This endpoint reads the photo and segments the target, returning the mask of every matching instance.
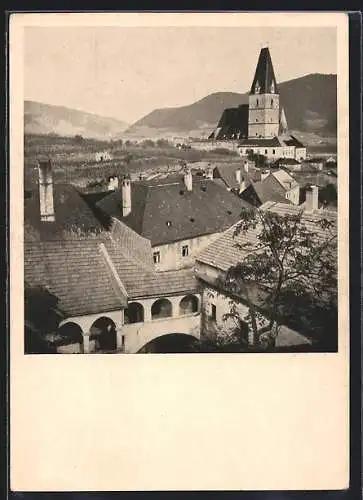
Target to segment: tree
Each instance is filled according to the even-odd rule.
[[[300,329],[315,332],[318,341],[326,345],[327,324],[333,329],[337,308],[336,298],[337,290],[337,237],[335,225],[329,220],[323,217],[311,224],[301,211],[295,214],[281,215],[265,210],[249,210],[242,213],[242,219],[235,228],[233,236],[236,240],[235,246],[241,251],[241,261],[229,269],[220,285],[233,296],[242,297],[247,302],[249,327],[248,339],[243,338],[238,310],[232,307],[226,318],[236,319],[236,333],[242,335],[241,343],[247,340],[250,345],[274,348],[281,325],[287,320],[297,323]],[[250,236],[257,231],[256,239]],[[335,332],[330,332],[332,339]]]

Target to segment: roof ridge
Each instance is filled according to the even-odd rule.
[[[99,243],[99,249],[101,254],[107,267],[108,268],[112,278],[112,280],[117,286],[119,293],[117,293],[118,298],[124,303],[128,298],[128,293],[119,276],[112,260],[110,256],[104,243]]]

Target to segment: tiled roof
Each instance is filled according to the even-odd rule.
[[[236,179],[236,172],[239,168],[241,171],[241,178],[243,178],[246,184],[246,188],[251,182],[255,181],[260,180],[261,176],[260,171],[251,167],[250,166],[247,173],[241,165],[238,167],[227,164],[222,164],[215,167],[215,176],[220,177],[229,189],[238,189],[240,186]],[[246,203],[246,207],[249,205]]]
[[[275,89],[275,93],[278,93],[277,84],[274,72],[271,58],[269,50],[267,47],[261,49],[257,65],[255,74],[251,88],[250,93],[253,94],[255,93],[255,86],[258,81],[260,88],[260,93],[269,93],[271,90],[271,84],[274,83]]]
[[[262,204],[268,201],[280,202],[283,203],[290,204],[289,200],[285,198],[284,194],[282,193],[282,189],[279,185],[276,179],[273,178],[267,182],[263,181],[258,181],[250,184],[250,185],[247,189],[248,192],[243,193],[244,199],[249,200],[249,195],[254,193],[249,193],[253,190],[261,205]]]
[[[71,231],[80,231],[86,233],[102,231],[109,224],[109,218],[102,214],[92,209],[74,186],[67,184],[55,184],[53,190],[54,200],[55,218],[55,222],[41,222],[40,215],[39,190],[35,189],[27,193],[27,197],[24,200],[24,222],[26,226],[30,228],[33,234],[38,238],[45,241],[62,237],[67,233]],[[26,231],[25,237],[28,236]]]
[[[109,241],[106,246],[110,256],[119,276],[127,291],[130,299],[146,297],[163,296],[194,291],[197,289],[197,282],[194,276],[193,269],[184,269],[176,271],[155,272],[152,268],[147,269],[143,268],[141,269],[139,264],[129,256],[127,256],[120,251],[120,247],[113,242]]]
[[[221,140],[226,139],[240,139],[248,136],[248,104],[244,104],[239,106],[235,108],[228,108],[224,110],[220,119],[218,125],[216,129],[209,137],[209,139]]]
[[[73,316],[96,313],[102,311],[118,309],[125,303],[125,297],[123,301],[114,290],[115,285],[100,252],[100,239],[90,239],[25,242],[24,254],[25,280],[30,287],[43,286],[59,300],[58,307],[66,316]]]
[[[196,291],[198,285],[192,269],[185,269],[178,271],[155,272],[152,261],[150,242],[141,237],[128,228],[115,227],[108,235],[92,238],[81,238],[77,240],[25,241],[24,256],[25,283],[27,288],[42,287],[58,300],[57,307],[65,317],[84,315],[119,309],[127,305],[127,299],[173,295]],[[121,222],[116,225],[124,226]]]
[[[243,244],[248,242],[253,245],[257,243],[257,237],[259,233],[258,228],[248,230],[247,233],[241,233],[235,237],[233,236],[236,225],[227,230],[206,248],[201,253],[195,261],[204,263],[222,271],[227,271],[230,267],[235,265],[243,259],[249,252],[249,250],[238,247],[237,244]],[[308,229],[316,232],[317,237],[324,236],[323,230],[316,223],[323,218],[328,218],[332,223],[336,222],[337,213],[333,211],[325,211],[314,213],[303,213],[303,219],[305,224]],[[269,210],[282,216],[298,214],[302,209],[294,205],[289,205],[281,203],[268,202],[260,207],[260,210]]]
[[[280,141],[278,137],[275,137],[271,138],[266,138],[268,139],[262,138],[254,138],[244,139],[240,141],[239,146],[240,147],[250,147],[248,146],[255,147],[280,147],[281,145]]]
[[[151,240],[152,245],[169,243],[180,240],[223,231],[232,225],[238,220],[244,205],[238,197],[226,190],[223,184],[210,180],[193,179],[193,188],[190,192],[186,190],[182,178],[179,176],[172,179],[165,179],[152,182],[144,181],[131,183],[131,196],[132,210],[128,216],[122,217],[121,209],[122,203],[122,192],[118,190],[102,199],[98,204],[99,208],[109,215],[117,218],[126,224],[139,234]]]
[[[271,174],[280,184],[284,189],[285,191],[289,191],[291,189],[298,186],[298,184],[296,181],[289,173],[282,169],[275,171]]]

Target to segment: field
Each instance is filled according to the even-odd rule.
[[[24,141],[24,169],[25,187],[29,188],[35,184],[37,179],[37,158],[42,155],[48,155],[52,161],[55,182],[64,182],[71,183],[81,188],[86,188],[95,184],[103,184],[110,175],[122,175],[126,173],[137,177],[141,172],[147,176],[180,170],[182,160],[197,166],[202,162],[206,164],[216,162],[235,162],[238,157],[236,153],[225,150],[219,150],[208,152],[191,149],[179,150],[172,144],[165,141],[154,142],[147,140],[140,144],[118,141],[108,142],[89,139],[46,136],[26,135]],[[96,153],[108,152],[111,156],[112,160],[97,161]]]

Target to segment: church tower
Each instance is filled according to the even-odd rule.
[[[268,46],[261,49],[255,74],[249,96],[248,133],[249,139],[258,138],[272,138],[279,135],[280,114],[279,111],[279,95],[271,58]]]

